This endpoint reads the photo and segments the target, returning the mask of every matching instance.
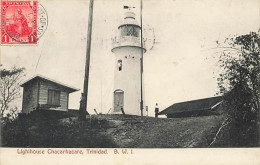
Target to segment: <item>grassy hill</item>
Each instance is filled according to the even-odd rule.
[[[31,118],[29,117],[17,120],[8,124],[2,128],[2,146],[7,147],[69,147],[77,147],[81,148],[92,147],[108,148],[113,147],[126,148],[124,147],[135,148],[167,148],[206,147],[210,144],[216,133],[222,116],[206,116],[200,117],[178,118],[169,119],[163,118],[158,118],[124,115],[92,115],[85,121],[80,121],[75,117],[61,119],[35,118]]]

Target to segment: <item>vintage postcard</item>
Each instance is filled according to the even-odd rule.
[[[259,164],[260,146],[260,95],[259,91],[260,77],[260,4],[258,0],[160,0],[23,0],[1,0],[1,32],[0,63],[1,71],[0,94],[1,143],[0,154],[0,164],[58,164],[155,164],[232,164],[255,165]]]

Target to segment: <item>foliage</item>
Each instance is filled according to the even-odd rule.
[[[111,138],[101,133],[102,130],[107,127],[108,124],[107,121],[94,119],[89,119],[86,121],[72,120],[72,119],[68,122],[63,122],[55,118],[51,119],[43,114],[34,115],[30,115],[22,114],[19,118],[10,123],[8,123],[2,127],[2,147],[33,147],[50,148],[48,147],[57,148],[96,148],[103,147],[108,148],[113,147],[117,147]]]
[[[17,107],[16,106],[12,108],[10,108],[9,112],[7,112],[6,116],[2,117],[2,120],[1,120],[3,124],[11,123],[12,122],[16,119],[17,119],[19,111]]]
[[[3,69],[1,72],[0,77],[1,75],[0,90],[0,96],[1,94],[0,101],[0,116],[3,120],[7,120],[8,119],[13,120],[17,117],[17,113],[18,111],[17,107],[12,107],[11,104],[14,101],[18,98],[20,97],[20,87],[19,85],[22,80],[22,79],[24,76],[24,68],[16,68],[15,66],[10,69],[11,70]]]
[[[234,146],[246,146],[253,141],[255,141],[255,145],[258,145],[259,137],[258,129],[259,125],[259,101],[260,66],[259,61],[260,63],[259,47],[260,49],[260,38],[259,33],[253,32],[249,34],[228,38],[222,43],[217,42],[218,44],[218,48],[221,49],[219,62],[222,72],[219,77],[218,81],[218,85],[220,90],[220,94],[222,94],[224,99],[223,103],[227,111],[226,115],[230,123],[229,127],[230,137]]]

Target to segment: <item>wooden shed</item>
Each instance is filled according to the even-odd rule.
[[[223,98],[220,96],[216,97],[206,98],[202,99],[189,101],[177,103],[174,104],[161,111],[158,115],[166,115],[168,119],[169,118],[191,117],[196,116],[203,116],[217,114],[221,113],[221,105]]]
[[[37,75],[21,84],[21,87],[23,87],[23,94],[22,109],[22,113],[30,113],[31,111],[44,109],[45,110],[68,111],[69,94],[71,93],[80,90],[75,88],[56,81],[40,75]]]

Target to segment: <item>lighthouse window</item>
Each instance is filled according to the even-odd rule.
[[[122,69],[122,60],[118,60],[117,66],[118,64],[118,70],[121,71]]]
[[[121,35],[124,36],[133,36],[138,37],[139,35],[139,28],[136,26],[122,26],[121,29]]]

